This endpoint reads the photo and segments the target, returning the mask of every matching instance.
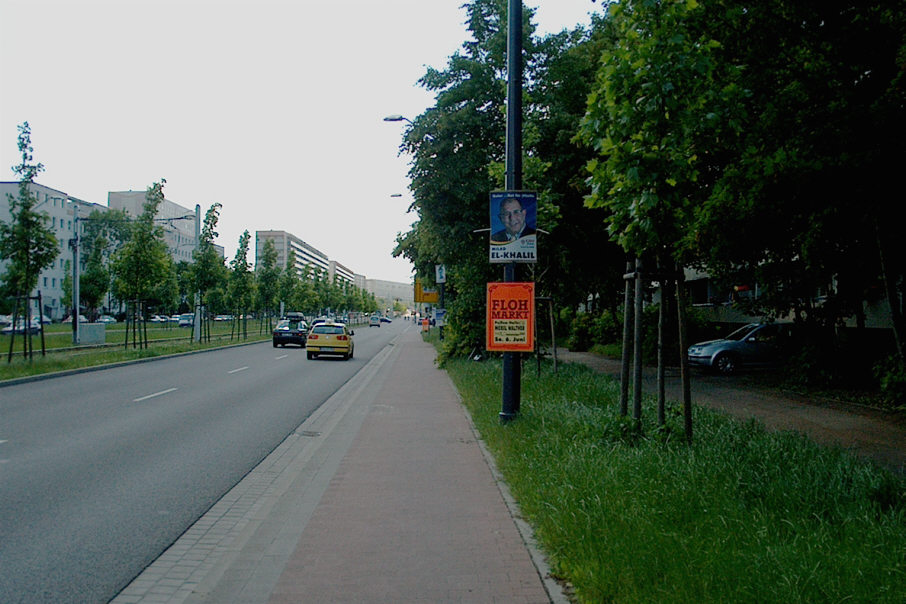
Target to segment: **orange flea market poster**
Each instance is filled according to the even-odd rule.
[[[514,352],[534,350],[534,282],[515,282],[511,283],[487,283],[486,349],[490,351],[505,351]]]

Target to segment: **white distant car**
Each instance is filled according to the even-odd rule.
[[[19,318],[14,328],[12,324],[8,325],[0,330],[0,333],[8,335],[14,332],[19,334],[26,333],[25,324],[26,324],[24,318]],[[30,333],[35,334],[39,332],[41,327],[40,321],[36,317],[31,319],[30,326],[27,331]]]

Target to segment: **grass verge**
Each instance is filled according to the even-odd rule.
[[[271,339],[270,333],[260,334],[249,329],[248,339],[239,338],[231,339],[228,331],[224,334],[213,334],[210,342],[195,343],[187,334],[186,330],[169,332],[172,337],[166,337],[166,332],[153,333],[149,330],[150,347],[143,349],[127,348],[121,343],[116,346],[94,347],[84,347],[77,349],[55,350],[49,346],[47,356],[42,356],[40,349],[40,340],[33,340],[37,349],[31,360],[21,356],[21,349],[17,350],[11,362],[7,362],[9,344],[7,339],[4,348],[0,348],[0,352],[4,356],[0,360],[0,381],[121,362],[169,355],[226,346],[239,343],[249,343]]]
[[[757,422],[742,423],[718,412],[696,407],[694,414],[695,442],[683,444],[678,410],[671,411],[667,430],[655,429],[653,401],[647,400],[641,433],[617,416],[619,384],[579,365],[561,365],[556,375],[546,363],[539,378],[534,371],[523,371],[521,417],[503,426],[498,419],[501,397],[501,365],[496,359],[480,363],[450,358],[444,364],[558,576],[572,585],[578,602],[906,602],[906,480],[838,449],[819,446],[799,434],[768,432]]]

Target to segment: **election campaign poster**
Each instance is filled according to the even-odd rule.
[[[499,191],[490,193],[490,224],[489,263],[537,263],[537,235],[536,231],[537,211],[537,193],[529,191]]]
[[[487,283],[486,349],[490,351],[507,351],[514,352],[534,350],[534,283],[530,282]]]

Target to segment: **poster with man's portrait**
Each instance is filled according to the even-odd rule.
[[[537,193],[528,191],[504,191],[490,193],[490,236],[489,259],[490,263],[535,263],[537,259],[537,235],[536,231],[537,209]]]

